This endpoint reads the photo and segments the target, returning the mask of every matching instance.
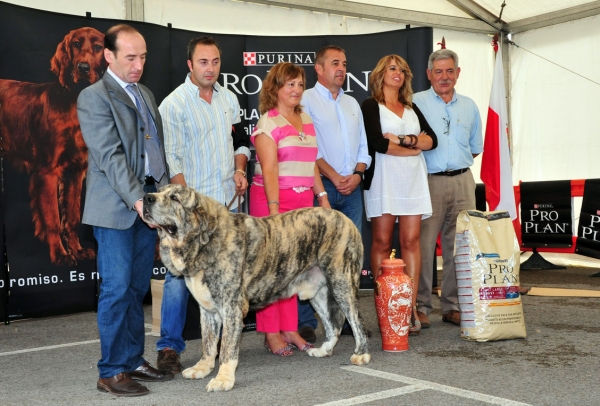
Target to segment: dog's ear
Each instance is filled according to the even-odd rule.
[[[203,196],[199,193],[194,191],[196,200],[193,212],[197,219],[200,233],[200,242],[205,245],[209,242],[210,236],[215,230],[217,227],[218,221],[217,216],[217,212],[212,201]]]
[[[184,258],[179,254],[176,251],[173,247],[170,247],[170,257],[172,265],[174,266],[176,270],[180,273],[186,268]],[[173,273],[176,275],[179,273],[175,272]]]
[[[71,71],[73,69],[72,62],[72,57],[70,54],[70,43],[74,31],[70,31],[64,38],[62,42],[58,44],[56,51],[50,62],[51,64],[51,71],[57,75],[60,84],[64,87],[69,87],[69,83],[68,79]]]
[[[160,244],[159,248],[161,255],[161,259],[163,263],[172,273],[176,276],[180,275],[183,270],[185,269],[185,265],[181,251],[174,243],[174,240],[168,236],[164,230],[159,227],[158,232],[160,239]]]

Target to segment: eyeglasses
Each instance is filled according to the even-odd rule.
[[[450,118],[448,117],[444,117],[442,118],[445,123],[445,129],[444,134],[447,135],[449,134],[450,130]]]

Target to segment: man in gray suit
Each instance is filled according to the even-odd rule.
[[[131,26],[121,24],[112,27],[106,32],[104,54],[109,66],[102,79],[81,92],[77,102],[78,115],[83,136],[89,151],[85,206],[82,222],[93,226],[94,235],[98,243],[97,266],[101,280],[98,304],[98,325],[102,356],[98,363],[99,375],[97,389],[118,396],[138,396],[148,393],[148,389],[136,381],[165,381],[173,378],[172,374],[156,370],[143,358],[145,333],[142,301],[149,288],[157,236],[155,231],[142,221],[142,199],[145,193],[151,192],[168,183],[169,176],[164,155],[162,122],[153,96],[149,89],[137,83],[142,75],[147,52],[144,37]]]

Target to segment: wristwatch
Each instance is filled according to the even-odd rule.
[[[353,175],[354,174],[359,175],[361,177],[361,181],[365,180],[364,179],[364,172],[360,171],[354,171]]]
[[[399,143],[399,145],[404,147],[406,145],[404,144],[405,136],[403,135],[398,135]]]

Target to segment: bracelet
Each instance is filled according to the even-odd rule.
[[[398,136],[399,142],[399,146],[405,147],[404,140],[405,142],[405,136],[398,135],[397,138]]]
[[[364,172],[356,170],[353,173],[353,175],[359,175],[361,179],[362,182],[364,179]]]
[[[246,172],[240,169],[236,169],[234,172],[234,173],[238,172],[242,173],[243,176],[246,177]]]
[[[269,206],[271,204],[277,204],[279,207],[280,205],[279,201],[273,200],[272,201],[268,201],[267,205]]]
[[[325,195],[329,194],[325,191],[323,191],[315,195],[315,196],[317,199],[323,196],[327,196]]]
[[[411,147],[415,147],[417,145],[418,141],[418,137],[415,135],[411,135],[412,142],[411,143]]]

